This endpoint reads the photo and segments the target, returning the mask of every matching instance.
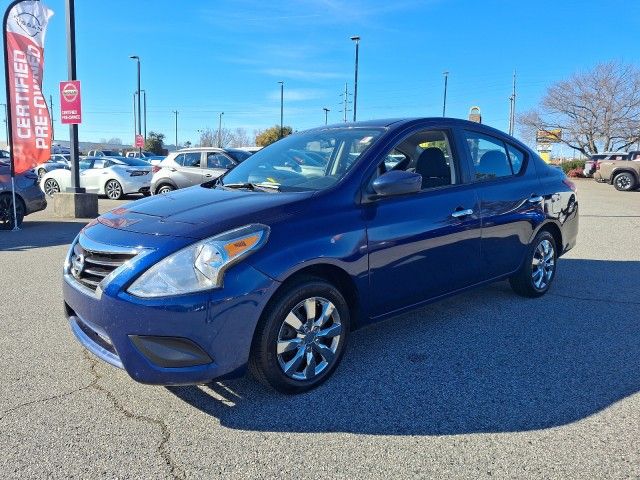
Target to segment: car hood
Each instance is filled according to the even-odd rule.
[[[97,222],[109,227],[121,230],[146,234],[202,239],[232,228],[251,223],[269,223],[289,216],[300,210],[304,201],[312,196],[314,192],[286,192],[279,193],[239,190],[232,190],[195,186],[165,194],[152,196],[112,210],[98,218]]]

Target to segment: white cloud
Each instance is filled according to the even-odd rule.
[[[309,71],[296,69],[285,69],[272,68],[263,70],[262,73],[279,78],[288,78],[310,80],[319,80],[332,79],[344,77],[344,74],[335,72]]]
[[[324,92],[314,89],[288,89],[285,83],[284,94],[284,102],[291,102],[311,100],[315,99],[320,98],[324,95]],[[280,89],[273,91],[268,94],[268,99],[272,101],[280,100]]]

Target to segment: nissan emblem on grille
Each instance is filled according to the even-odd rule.
[[[80,253],[73,256],[72,263],[71,273],[75,278],[79,278],[84,268],[85,264],[85,259],[84,254]]]

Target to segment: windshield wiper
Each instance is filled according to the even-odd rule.
[[[242,182],[237,183],[220,183],[220,186],[233,189],[246,189],[254,191],[258,189],[261,190],[274,190],[279,191],[281,185],[270,183],[260,183]]]

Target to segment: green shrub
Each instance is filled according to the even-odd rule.
[[[561,167],[565,173],[565,174],[572,170],[578,169],[583,170],[585,166],[585,160],[572,160],[572,161],[561,163]]]

